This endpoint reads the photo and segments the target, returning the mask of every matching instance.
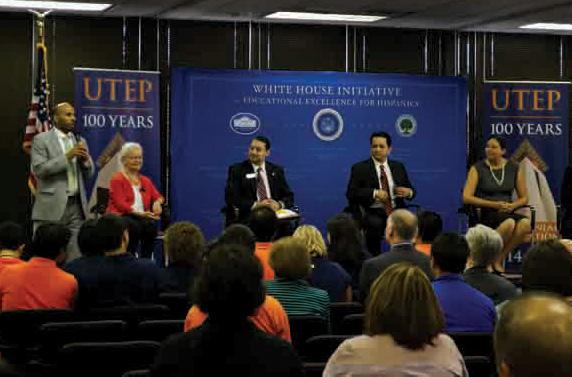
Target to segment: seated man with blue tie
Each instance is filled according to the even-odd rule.
[[[409,179],[404,165],[400,162],[388,159],[392,145],[391,136],[385,132],[375,132],[370,137],[370,144],[371,158],[354,164],[351,169],[351,173],[346,193],[350,211],[356,220],[360,222],[364,230],[368,251],[374,256],[381,253],[381,241],[383,237],[388,216],[394,208],[405,208],[405,199],[411,200],[415,195],[415,191]]]
[[[227,219],[227,225],[234,222],[246,222],[252,209],[259,205],[267,205],[275,211],[284,208],[292,208],[294,201],[294,196],[288,185],[283,168],[265,160],[270,154],[270,140],[263,136],[256,136],[250,143],[247,160],[230,166],[225,189],[225,199]]]

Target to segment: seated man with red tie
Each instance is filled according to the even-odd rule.
[[[375,256],[381,252],[381,241],[383,237],[388,216],[394,208],[403,208],[405,204],[404,199],[411,200],[415,195],[415,191],[409,179],[404,165],[400,162],[388,159],[392,144],[390,135],[385,132],[375,132],[370,137],[371,158],[354,164],[351,169],[351,173],[346,193],[350,210],[355,218],[359,221],[364,229],[368,251]]]
[[[288,185],[283,168],[265,160],[270,154],[270,140],[263,136],[257,136],[251,141],[248,152],[248,160],[230,166],[225,189],[225,199],[227,219],[227,225],[234,222],[240,222],[245,223],[253,207],[260,205],[267,205],[275,211],[284,208],[292,208],[294,201],[294,196]]]

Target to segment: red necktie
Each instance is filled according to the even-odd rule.
[[[382,190],[386,191],[388,195],[387,199],[383,201],[385,211],[388,216],[392,211],[393,209],[391,198],[391,194],[390,193],[388,180],[383,165],[380,165],[380,186]]]
[[[258,168],[257,170],[256,185],[256,190],[258,198],[258,200],[261,200],[268,199],[268,195],[266,189],[266,185],[265,187],[264,181],[261,175],[264,172],[262,168]]]

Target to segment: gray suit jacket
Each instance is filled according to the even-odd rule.
[[[391,247],[390,251],[383,253],[376,257],[366,260],[362,266],[360,277],[360,300],[364,301],[368,294],[371,286],[378,276],[387,268],[393,264],[404,262],[419,266],[425,273],[429,279],[433,279],[429,257],[415,249],[412,244],[408,243],[395,245]]]
[[[31,155],[31,170],[35,174],[37,181],[37,190],[34,204],[32,212],[32,220],[37,221],[57,221],[61,219],[64,213],[67,201],[67,190],[68,186],[67,175],[67,160],[59,142],[55,128],[47,132],[41,133],[35,136],[33,140]],[[87,209],[86,192],[84,181],[93,175],[94,171],[93,161],[81,162],[76,160],[79,191],[84,215],[88,213]]]

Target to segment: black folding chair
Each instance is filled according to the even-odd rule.
[[[495,369],[493,364],[489,358],[482,356],[469,356],[463,358],[468,372],[470,377],[490,377],[494,373]]]
[[[137,370],[129,371],[123,374],[122,377],[150,377],[151,375],[150,370],[145,369],[143,370]]]
[[[307,361],[312,363],[319,362],[326,362],[342,342],[352,337],[348,335],[319,335],[307,339],[303,351],[302,358]]]
[[[307,362],[309,363],[303,363],[304,375],[307,377],[321,377],[323,374],[324,368],[325,370],[326,363]]]
[[[147,369],[151,366],[160,347],[159,342],[147,341],[129,341],[125,342],[102,342],[74,343],[66,345],[61,349],[58,355],[58,375],[68,377],[76,376],[89,377],[122,377],[123,374],[129,371]]]
[[[290,316],[289,320],[292,343],[296,350],[303,350],[306,340],[312,336],[329,334],[329,324],[324,318],[316,316]]]
[[[161,342],[168,338],[169,336],[184,332],[184,320],[150,320],[140,322],[136,330],[135,339],[140,340],[149,340]]]
[[[70,321],[75,318],[75,313],[69,310],[57,309],[44,309],[40,310],[25,310],[0,312],[0,352],[3,358],[13,362],[23,362],[29,360],[34,357],[37,350],[39,342],[40,326],[45,323]]]
[[[147,305],[134,305],[110,307],[98,308],[94,308],[85,313],[83,316],[85,320],[121,320],[126,322],[128,326],[128,332],[132,334],[138,324],[138,323],[146,320],[169,319],[171,314],[169,308],[164,305],[151,304]]]
[[[458,332],[460,333],[450,333],[448,334],[455,342],[463,357],[480,356],[486,357],[492,360],[493,352],[493,345],[492,334],[490,333]]]
[[[345,317],[349,315],[356,314],[361,314],[364,312],[364,308],[362,304],[358,302],[336,302],[330,304],[330,317],[332,330],[332,334],[342,334],[342,322]]]
[[[170,309],[172,318],[176,318],[180,319],[185,318],[188,312],[192,305],[191,301],[187,293],[175,292],[166,292],[159,295],[159,304],[167,306]]]
[[[341,327],[341,331],[343,335],[359,335],[363,333],[364,319],[364,314],[352,314],[347,316],[342,320]]]
[[[58,352],[66,344],[82,342],[102,342],[123,341],[127,340],[127,326],[126,322],[119,320],[108,320],[106,321],[95,321],[61,322],[43,324],[40,328],[40,357],[43,363],[55,363]]]

